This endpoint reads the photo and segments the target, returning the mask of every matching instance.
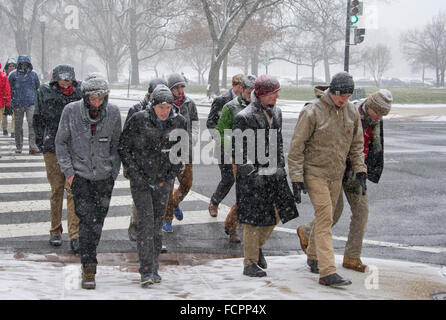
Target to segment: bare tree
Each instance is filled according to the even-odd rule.
[[[311,33],[314,38],[320,39],[320,49],[323,58],[325,74],[325,81],[330,83],[330,60],[333,52],[336,51],[336,46],[340,41],[344,39],[345,33],[345,21],[346,3],[342,0],[299,0],[301,1],[288,0],[286,4],[296,19],[295,23],[299,29]]]
[[[403,52],[408,60],[413,64],[425,66],[426,65],[435,70],[436,76],[437,87],[445,86],[446,58],[446,14],[439,12],[437,16],[433,18],[431,22],[421,29],[409,30],[401,35],[402,48]]]
[[[33,32],[36,28],[38,21],[38,10],[43,0],[35,0],[30,1],[26,0],[4,0],[0,5],[0,9],[8,19],[10,23],[10,27],[14,35],[16,48],[18,54],[25,54],[31,56],[32,48]],[[31,8],[31,10],[27,9]]]
[[[385,71],[390,67],[391,63],[391,51],[389,47],[383,44],[379,44],[372,48],[368,48],[364,49],[363,54],[363,60],[366,61],[366,65],[368,70],[371,74],[375,82],[377,88],[381,87],[381,82]]]
[[[209,83],[208,96],[215,94],[219,94],[219,76],[221,65],[236,42],[240,33],[253,15],[257,12],[280,3],[283,0],[251,0],[253,1],[241,0],[237,1],[233,0],[220,1],[204,0],[200,0],[207,20],[211,37],[213,44],[211,60],[211,64],[208,83]]]

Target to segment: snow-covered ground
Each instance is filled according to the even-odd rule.
[[[163,278],[162,282],[147,289],[141,288],[139,284],[140,277],[135,266],[131,267],[127,264],[99,265],[96,278],[97,286],[96,290],[88,291],[80,288],[80,264],[47,261],[59,261],[45,256],[35,255],[16,257],[12,254],[0,253],[0,299],[51,300],[110,300],[233,300],[331,300],[336,299],[349,300],[430,299],[432,294],[446,291],[446,267],[427,265],[407,262],[375,259],[363,259],[369,266],[368,272],[364,274],[351,271],[340,267],[342,256],[336,256],[336,261],[341,275],[352,280],[353,285],[340,289],[329,288],[317,284],[318,276],[309,272],[305,255],[267,257],[268,265],[266,278],[250,278],[242,275],[242,259],[230,259],[206,261],[198,265],[165,265],[160,268],[160,274]]]

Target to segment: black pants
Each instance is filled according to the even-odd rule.
[[[97,264],[96,250],[99,243],[105,218],[108,212],[112,193],[114,185],[114,181],[112,177],[105,180],[97,181],[88,180],[76,175],[72,184],[72,190],[75,207],[75,214],[80,218],[79,227],[79,246],[82,265],[91,264]]]
[[[221,174],[221,180],[218,185],[216,190],[211,198],[212,203],[217,206],[220,204],[230,191],[235,181],[234,182],[233,165],[231,164],[219,164],[219,166]]]
[[[139,271],[141,275],[156,273],[159,267],[158,259],[161,252],[162,244],[162,224],[169,198],[170,190],[173,184],[173,181],[163,183],[154,190],[149,188],[146,189],[136,188],[131,184],[131,189],[132,197],[136,207],[137,215],[137,247],[140,264],[140,269]]]

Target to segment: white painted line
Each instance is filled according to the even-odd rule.
[[[39,184],[19,184],[3,185],[2,188],[2,192],[5,193],[19,193],[42,192],[47,192],[51,190],[50,184],[48,183],[43,183]],[[117,189],[130,189],[130,184],[128,180],[119,180],[115,182],[114,190]]]
[[[42,154],[36,155],[29,155],[29,153],[28,152],[24,152],[24,153],[10,156],[2,155],[2,158],[0,159],[0,163],[3,161],[11,161],[15,160],[19,161],[30,160],[41,160],[43,163],[43,156]]]
[[[407,250],[418,251],[430,253],[434,253],[438,254],[439,253],[446,252],[446,248],[434,247],[413,246],[409,246],[402,244],[387,242],[371,240],[364,239],[362,243],[378,246],[385,247],[389,247]],[[296,234],[296,230],[287,228],[279,227],[275,227],[275,231],[283,232],[287,233]],[[335,240],[347,242],[348,238],[344,237],[333,236],[334,241]],[[296,237],[296,246],[298,245],[298,241]]]
[[[45,164],[42,160],[41,162],[20,162],[8,163],[0,162],[0,168],[21,168],[25,167],[40,168],[43,170],[46,170]]]

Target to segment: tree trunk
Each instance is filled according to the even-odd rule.
[[[258,76],[259,74],[259,57],[258,53],[259,51],[257,47],[252,51],[251,56],[251,73]]]
[[[296,86],[299,87],[299,65],[300,64],[296,63]]]
[[[129,9],[129,30],[130,36],[129,34],[130,40],[129,47],[131,62],[131,85],[136,86],[140,85],[139,70],[139,59],[138,55],[137,34],[135,27],[137,23],[136,13],[134,7]]]
[[[218,95],[220,94],[219,82],[220,68],[221,62],[219,65],[218,61],[214,60],[213,60],[211,64],[208,81],[209,86],[207,92],[207,94],[210,98],[213,94]]]
[[[222,70],[222,76],[221,87],[226,89],[227,88],[228,70],[228,57],[227,55],[223,61]]]

